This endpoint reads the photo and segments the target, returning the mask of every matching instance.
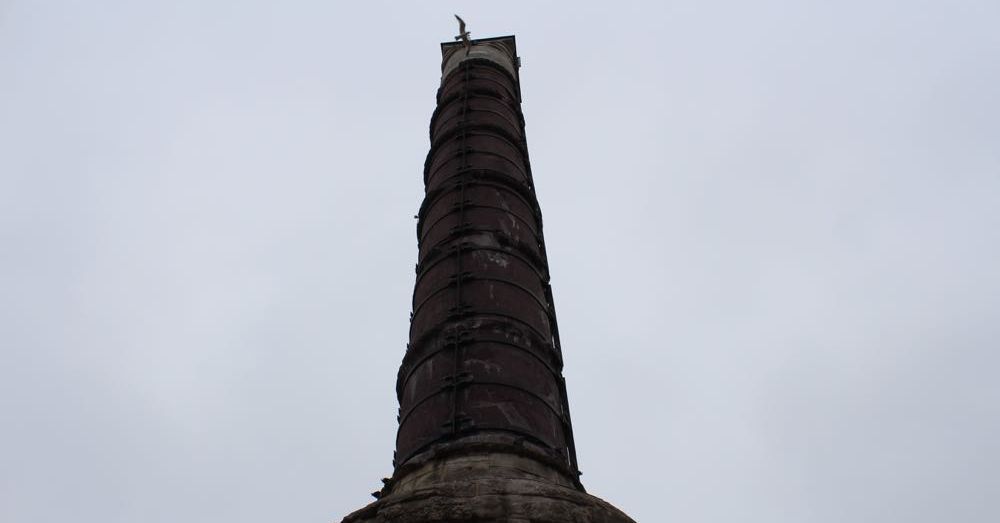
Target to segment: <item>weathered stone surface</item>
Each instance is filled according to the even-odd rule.
[[[430,126],[431,146],[424,168],[425,198],[417,215],[418,257],[409,342],[396,380],[400,406],[393,476],[376,495],[377,501],[343,519],[343,523],[635,523],[629,517],[603,500],[587,494],[580,482],[565,382],[562,375],[562,353],[548,273],[541,218],[528,159],[518,73],[519,61],[513,36],[442,44],[442,80]]]
[[[476,479],[464,482],[452,481],[405,493],[390,495],[346,517],[342,523],[420,523],[443,522],[484,523],[521,521],[535,523],[635,523],[628,516],[602,500],[574,489],[533,480],[489,479]]]
[[[569,479],[547,465],[525,456],[507,453],[474,453],[438,457],[392,482],[382,498],[366,507],[344,518],[343,523],[422,523],[445,522],[480,523],[508,522],[548,523],[635,523],[629,517],[609,504],[580,490]]]

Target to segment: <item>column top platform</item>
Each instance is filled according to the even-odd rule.
[[[442,81],[464,61],[468,59],[484,59],[494,62],[506,70],[517,80],[518,78],[519,58],[517,54],[515,38],[513,35],[471,40],[471,46],[466,53],[466,48],[461,41],[447,42],[441,43],[442,61]]]

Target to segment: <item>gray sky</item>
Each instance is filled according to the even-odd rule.
[[[474,37],[516,34],[523,63],[524,112],[551,264],[584,485],[642,522],[992,522],[1000,520],[1000,270],[1000,5],[994,1],[697,1],[633,3],[473,2],[0,1],[0,520],[7,522],[328,522],[364,505],[390,469],[396,423],[395,375],[406,341],[416,248],[413,217],[422,197],[421,173],[439,73],[439,43],[456,33],[452,12],[463,14]]]

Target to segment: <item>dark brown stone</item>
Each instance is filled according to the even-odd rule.
[[[515,41],[513,36],[473,41],[468,49],[461,43],[442,43],[442,80],[430,126],[431,144],[424,170],[425,197],[417,217],[418,259],[409,342],[396,382],[400,408],[393,478],[387,479],[375,502],[343,519],[343,523],[494,523],[634,523],[626,514],[586,492],[580,482],[562,365],[562,356],[540,216],[525,139]]]

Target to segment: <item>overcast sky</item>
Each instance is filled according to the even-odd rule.
[[[527,135],[545,226],[583,484],[642,523],[997,522],[1000,512],[1000,2],[984,1],[776,1],[580,2],[86,1],[0,1],[0,521],[15,523],[331,522],[364,505],[390,471],[396,426],[395,374],[405,348],[416,257],[415,221],[440,62],[438,43],[456,34],[455,11],[465,16],[474,37],[517,35]]]

